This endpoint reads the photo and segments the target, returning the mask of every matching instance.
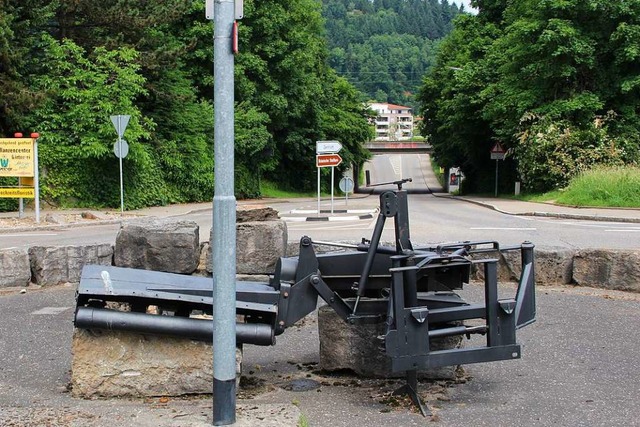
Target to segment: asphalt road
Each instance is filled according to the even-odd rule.
[[[245,347],[243,372],[255,385],[246,391],[251,398],[240,399],[238,403],[296,403],[313,426],[366,427],[381,425],[421,426],[425,425],[460,426],[640,426],[640,377],[637,373],[637,356],[640,351],[640,295],[571,287],[543,288],[537,290],[538,321],[518,333],[524,347],[522,360],[466,366],[468,381],[462,384],[441,384],[436,395],[428,393],[435,385],[422,382],[419,389],[436,415],[437,424],[404,407],[394,408],[382,402],[399,383],[384,381],[368,381],[347,375],[334,376],[317,372],[318,346],[316,319],[312,316],[284,333],[274,347]],[[73,287],[58,288],[0,296],[0,426],[106,426],[155,425],[188,426],[187,417],[207,419],[211,402],[206,399],[173,399],[161,404],[158,399],[86,401],[72,398],[67,391],[71,354]],[[291,391],[295,380],[311,381],[317,385],[308,391]],[[480,286],[471,285],[465,295],[470,300],[479,298]],[[515,291],[512,287],[505,287],[505,294]]]

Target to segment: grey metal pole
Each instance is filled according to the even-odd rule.
[[[335,167],[331,167],[331,215],[335,214],[334,213],[334,171]]]
[[[234,424],[236,420],[235,406],[236,402],[236,277],[236,200],[234,194],[234,60],[232,48],[235,8],[233,0],[214,0],[214,135],[215,183],[213,203],[213,338],[213,425],[225,425]]]
[[[317,216],[321,215],[320,214],[320,188],[321,184],[320,177],[320,167],[317,167]]]
[[[117,118],[118,126],[117,124],[118,140],[119,162],[120,184],[120,190],[121,212],[122,217],[124,213],[124,198],[123,193],[124,195],[123,178],[123,171],[122,140],[121,136],[122,132],[121,115],[118,115],[118,120]]]
[[[498,164],[499,160],[497,159],[496,159],[495,178],[495,192],[494,196],[497,197],[498,195]]]
[[[40,190],[39,175],[38,142],[39,134],[34,132],[31,136],[34,140],[34,176],[35,198],[35,215],[36,223],[40,223]]]

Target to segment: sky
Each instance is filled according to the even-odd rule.
[[[468,11],[472,11],[472,9],[470,5],[470,0],[450,0],[450,3],[454,3],[458,5],[464,4],[463,5],[465,6],[465,10]]]

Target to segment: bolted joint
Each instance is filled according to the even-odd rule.
[[[320,279],[317,275],[313,275],[310,280],[312,284],[316,285],[320,283]]]
[[[310,246],[312,243],[311,237],[305,236],[301,238],[301,246]]]

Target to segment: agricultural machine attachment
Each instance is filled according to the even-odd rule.
[[[299,257],[280,258],[269,283],[239,281],[236,285],[236,309],[243,321],[236,324],[238,344],[274,345],[276,336],[316,309],[319,296],[348,324],[354,325],[385,321],[384,347],[394,372],[405,372],[407,382],[397,393],[407,394],[426,416],[428,410],[420,401],[417,391],[417,374],[419,370],[450,365],[467,364],[521,358],[521,347],[516,341],[516,330],[533,322],[536,314],[534,287],[534,245],[528,242],[512,247],[502,247],[495,241],[470,241],[415,248],[410,239],[407,193],[401,185],[409,180],[393,181],[398,188],[380,194],[380,209],[371,238],[356,245],[315,241],[308,237],[301,238]],[[118,330],[193,338],[211,342],[213,328],[212,321],[193,317],[194,313],[212,313],[212,279],[105,266],[85,266],[78,291],[75,324],[77,328]],[[512,298],[498,298],[497,258],[486,258],[490,254],[515,250],[521,253],[522,272],[516,293]],[[484,301],[472,303],[463,300],[458,292],[468,283],[473,265],[484,272]],[[442,350],[432,349],[432,340],[449,336],[469,336],[477,334],[483,335],[480,345]],[[386,220],[393,218],[395,229],[395,246],[382,246],[380,242]],[[314,244],[348,247],[350,251],[316,254]],[[110,303],[127,303],[132,311],[120,311],[109,307],[118,306]],[[148,306],[157,306],[165,315],[147,314]]]

